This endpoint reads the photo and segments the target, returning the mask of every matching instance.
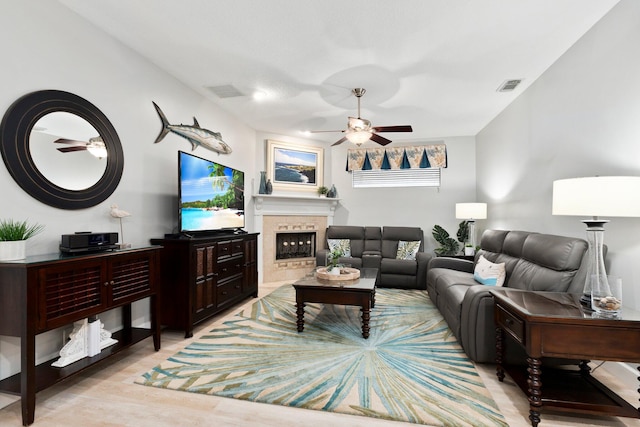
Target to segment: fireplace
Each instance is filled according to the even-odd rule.
[[[277,260],[301,258],[315,258],[315,253],[316,231],[312,232],[305,232],[299,233],[295,232],[281,233],[276,233],[276,238],[275,259]]]
[[[259,260],[259,283],[269,282],[290,281],[297,280],[315,268],[315,256],[318,245],[322,247],[327,226],[332,225],[334,213],[338,203],[338,199],[322,198],[314,196],[276,195],[253,195],[256,232],[260,232],[261,256]]]

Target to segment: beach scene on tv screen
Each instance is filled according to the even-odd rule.
[[[186,231],[211,230],[227,228],[244,228],[244,202],[243,198],[244,186],[244,173],[207,160],[181,153],[180,183],[181,187],[181,230]]]

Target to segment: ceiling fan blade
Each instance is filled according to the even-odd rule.
[[[374,133],[373,133],[369,140],[371,140],[378,143],[379,144],[384,146],[392,142],[392,141],[388,139]]]
[[[331,145],[334,146],[338,145],[346,141],[347,139],[348,138],[344,137],[342,138],[333,144]]]
[[[77,146],[85,146],[89,143],[82,141],[73,140],[62,138],[60,138],[56,140],[55,139],[54,143],[58,143],[69,144]]]
[[[373,127],[372,129],[376,132],[412,132],[412,128],[411,125],[400,125],[396,126],[387,126]]]
[[[77,146],[65,147],[57,148],[58,151],[65,153],[78,151],[82,151],[87,149],[86,145],[84,146]]]
[[[336,132],[345,132],[345,130],[316,130],[314,131],[308,131],[311,133],[317,133]]]

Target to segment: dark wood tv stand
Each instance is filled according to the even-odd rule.
[[[0,391],[21,396],[23,426],[34,423],[35,413],[36,393],[107,358],[152,335],[155,349],[160,350],[160,333],[157,272],[159,247],[141,248],[71,256],[55,254],[28,257],[24,260],[0,262],[0,335],[21,337],[21,372],[0,381]],[[36,335],[58,328],[118,307],[122,310],[123,330],[111,334],[117,343],[104,349],[94,357],[86,357],[61,368],[52,367],[53,360],[36,366]],[[151,329],[132,327],[131,303],[150,297]]]
[[[208,235],[195,235],[190,238],[183,236],[179,237],[167,236],[163,239],[152,239],[150,243],[164,246],[161,255],[162,287],[162,324],[170,328],[184,330],[186,339],[193,336],[193,329],[195,325],[250,296],[258,297],[258,277],[257,264],[258,250],[257,239],[258,233],[236,233],[231,231],[227,233],[219,233]]]

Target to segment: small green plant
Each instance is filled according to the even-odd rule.
[[[432,234],[434,238],[441,246],[435,249],[435,253],[441,256],[456,255],[459,250],[459,243],[455,239],[451,238],[449,234],[445,229],[438,225],[435,225],[432,231]]]
[[[325,186],[320,186],[317,191],[319,195],[326,195],[328,193],[329,189]]]
[[[339,259],[342,255],[342,251],[339,249],[335,249],[329,253],[327,261],[327,271],[331,271],[334,267],[340,267],[340,264],[338,263]]]
[[[15,221],[11,219],[0,220],[0,241],[13,241],[26,240],[41,232],[44,228],[44,226],[39,224],[28,224],[28,221]]]

